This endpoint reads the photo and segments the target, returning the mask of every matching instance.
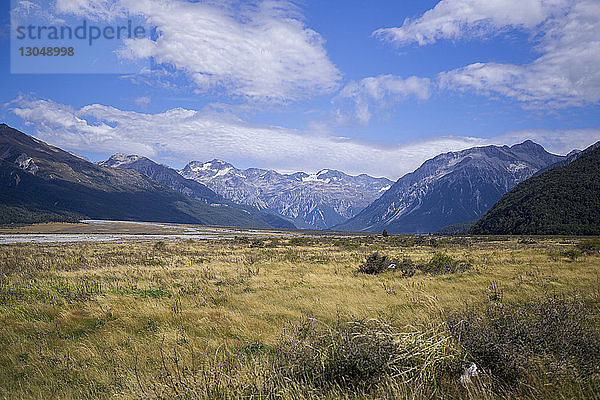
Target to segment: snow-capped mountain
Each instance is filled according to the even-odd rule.
[[[187,180],[178,174],[177,171],[165,165],[157,163],[145,157],[134,155],[127,155],[120,153],[112,155],[108,160],[97,163],[100,165],[107,167],[127,169],[133,169],[151,178],[168,186],[176,191],[198,200],[208,203],[222,203],[224,199],[205,186],[194,181]]]
[[[334,227],[334,229],[346,230],[381,231],[385,229],[390,232],[401,233],[424,233],[433,232],[442,227],[479,218],[505,194],[519,183],[532,176],[539,170],[566,158],[548,153],[543,147],[531,141],[526,142],[510,147],[487,146],[442,154],[427,161],[417,170],[402,177],[382,196],[352,219]]]
[[[270,170],[252,168],[241,170],[226,162],[218,160],[207,162],[192,161],[179,173],[186,178],[192,179],[207,186],[217,193],[235,202],[252,205],[264,210],[282,215],[292,221],[298,228],[325,229],[351,218],[389,189],[393,182],[385,178],[374,178],[367,175],[351,176],[339,171],[325,169],[313,174],[299,172],[292,174],[283,174]]]
[[[238,204],[224,198],[204,185],[191,179],[187,179],[180,175],[177,171],[166,165],[157,163],[145,157],[134,155],[126,155],[121,153],[117,153],[105,161],[99,162],[98,164],[105,167],[134,170],[152,179],[165,185],[175,191],[192,198],[209,204],[214,207],[227,208],[250,215],[260,221],[264,222],[266,226],[284,229],[294,229],[295,227],[291,222],[277,215],[272,214],[248,205]]]

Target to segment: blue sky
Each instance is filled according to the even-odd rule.
[[[8,4],[3,3],[0,40],[2,85],[0,119],[45,141],[97,161],[117,152],[138,153],[179,168],[191,160],[223,159],[241,167],[271,168],[285,172],[331,168],[357,174],[362,172],[395,179],[439,153],[488,144],[513,144],[529,138],[560,154],[600,141],[600,4],[593,0],[452,0],[411,2],[371,1],[205,1],[201,2],[142,0],[13,0],[13,27]],[[129,19],[157,30],[135,41],[100,40],[92,46],[74,41],[73,45],[81,58],[27,59],[40,72],[50,71],[53,62],[62,62],[54,69],[85,73],[11,73],[11,57],[18,57],[9,37],[20,23],[75,25],[84,20],[97,25],[120,24]],[[127,73],[89,74],[89,70],[109,72],[126,59]]]

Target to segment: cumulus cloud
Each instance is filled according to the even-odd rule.
[[[532,48],[541,55],[533,62],[521,65],[498,63],[477,63],[439,74],[439,83],[442,88],[461,91],[473,91],[480,94],[492,96],[499,95],[519,101],[526,107],[540,108],[582,106],[600,102],[600,70],[596,67],[600,62],[600,2],[591,0],[443,0],[417,20],[408,20],[399,28],[382,29],[375,32],[375,36],[403,45],[414,43],[425,45],[443,39],[458,39],[492,35],[506,29],[521,29],[532,34]]]
[[[135,60],[152,58],[158,64],[182,72],[192,81],[199,92],[222,91],[226,94],[251,99],[282,101],[303,99],[316,94],[329,93],[337,89],[340,73],[328,58],[322,37],[315,31],[307,27],[299,10],[292,2],[284,0],[240,1],[216,1],[190,2],[182,0],[57,0],[57,12],[109,20],[121,17],[126,13],[143,17],[150,26],[156,27],[156,37],[140,39],[127,39],[119,53],[121,57]]]
[[[418,100],[427,100],[431,95],[431,83],[429,79],[414,76],[404,79],[402,77],[391,75],[378,75],[380,76],[364,78],[358,82],[354,81],[347,83],[333,101],[341,103],[348,99],[353,105],[353,109],[351,113],[346,112],[343,106],[337,109],[338,119],[347,119],[349,114],[361,124],[365,125],[371,120],[373,108],[380,109],[389,107],[396,103],[412,97]]]
[[[401,27],[383,28],[373,32],[376,37],[403,45],[415,42],[421,45],[431,44],[441,39],[454,39],[471,38],[475,36],[486,36],[494,34],[506,27],[532,29],[544,21],[551,15],[561,12],[562,8],[569,4],[569,0],[442,0],[432,9],[427,11],[418,19],[406,19]]]
[[[287,171],[314,171],[325,168],[334,168],[350,173],[368,173],[375,176],[385,176],[394,179],[417,168],[422,162],[441,153],[490,144],[513,144],[531,138],[557,152],[566,153],[574,147],[584,148],[600,139],[600,130],[560,131],[534,131],[512,132],[500,137],[489,139],[470,137],[447,136],[384,147],[340,137],[269,126],[253,125],[229,114],[206,110],[201,111],[178,108],[155,114],[127,111],[104,105],[94,104],[76,109],[52,101],[21,96],[8,104],[9,109],[33,127],[38,138],[67,150],[78,152],[108,153],[123,152],[140,154],[168,164],[180,164],[189,160],[207,160],[218,158],[238,164]]]

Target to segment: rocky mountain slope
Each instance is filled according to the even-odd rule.
[[[127,155],[119,153],[110,157],[108,160],[96,163],[99,165],[114,168],[132,169],[149,177],[154,180],[162,183],[176,191],[198,200],[208,203],[221,203],[225,201],[223,197],[218,195],[207,187],[195,181],[183,178],[177,171],[165,165],[157,163],[145,157],[134,155]]]
[[[152,179],[161,183],[178,192],[197,200],[216,206],[225,206],[241,210],[251,214],[257,218],[266,222],[273,228],[290,229],[296,228],[291,222],[279,216],[267,213],[251,206],[235,204],[234,202],[227,200],[204,185],[191,179],[187,179],[182,176],[175,170],[165,165],[157,163],[145,157],[134,155],[127,155],[119,153],[112,156],[107,160],[98,163],[99,165],[108,167],[134,170]]]
[[[511,147],[487,146],[442,154],[425,162],[417,170],[402,177],[386,192],[372,204],[350,220],[334,227],[334,229],[360,231],[381,231],[385,228],[388,232],[401,233],[425,233],[434,232],[440,228],[449,225],[480,218],[489,209],[507,192],[519,183],[532,176],[539,170],[562,160],[564,157],[550,154],[541,146],[531,141],[526,142]]]
[[[600,235],[600,142],[582,152],[570,157],[567,164],[559,163],[547,171],[522,182],[500,199],[471,229],[472,234],[525,234]]]
[[[133,170],[109,168],[95,164],[38,140],[6,125],[0,124],[0,224],[74,220],[82,218],[151,221],[258,227],[270,227],[269,224],[245,211],[225,206],[214,206],[183,195]]]
[[[351,176],[335,170],[322,170],[315,174],[300,172],[292,174],[281,174],[276,171],[253,168],[241,170],[228,163],[218,160],[207,162],[192,161],[180,172],[182,176],[204,184],[217,193],[234,202],[248,204],[269,212],[281,215],[289,219],[299,228],[318,229],[327,229],[352,217],[390,188],[393,182],[385,178],[374,178],[367,175]]]

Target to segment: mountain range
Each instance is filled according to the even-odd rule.
[[[203,189],[207,198],[201,201],[175,191],[165,185],[134,170],[110,168],[92,163],[85,159],[49,145],[4,124],[0,124],[0,224],[57,221],[75,221],[81,219],[101,219],[128,220],[256,227],[274,227],[269,223],[246,209],[233,207],[225,203],[209,203],[210,196],[217,196],[207,188]]]
[[[265,211],[283,216],[293,222],[298,228],[317,229],[327,229],[352,217],[370,204],[390,188],[393,182],[386,178],[375,178],[365,174],[353,176],[335,170],[325,169],[313,174],[302,172],[291,174],[282,174],[275,171],[255,168],[241,170],[226,162],[219,160],[213,160],[209,162],[192,161],[179,173],[186,178],[192,179],[207,186],[217,193],[234,202],[251,205]]]
[[[239,169],[219,159],[207,162],[191,161],[180,171],[138,155],[115,154],[106,161],[93,163],[84,158],[50,145],[0,123],[0,224],[54,221],[76,221],[82,219],[111,219],[290,229],[298,228],[403,233],[457,232],[472,228],[472,233],[537,233],[570,232],[578,234],[595,232],[598,198],[598,163],[600,144],[562,156],[549,153],[541,146],[529,140],[513,146],[486,146],[441,154],[425,162],[417,169],[394,182],[386,178],[375,178],[365,174],[353,176],[328,168],[312,174],[301,172],[286,174],[259,168]],[[568,212],[562,220],[555,216],[564,211]]]
[[[112,156],[107,160],[98,163],[98,165],[108,167],[134,170],[150,178],[167,186],[173,190],[194,199],[216,206],[225,206],[243,211],[253,215],[266,222],[273,228],[288,229],[296,229],[295,225],[284,218],[275,214],[266,212],[255,207],[241,204],[237,204],[222,197],[204,185],[191,179],[186,179],[175,170],[168,166],[157,163],[145,157],[134,155],[127,155],[119,153]]]
[[[539,170],[563,160],[565,157],[549,153],[541,146],[529,140],[513,146],[486,146],[442,154],[423,163],[417,170],[402,177],[387,191],[379,198],[354,217],[334,227],[334,229],[353,231],[379,231],[386,230],[391,233],[425,233],[434,232],[445,226],[477,219],[487,211],[507,192],[526,179],[532,176]]]

